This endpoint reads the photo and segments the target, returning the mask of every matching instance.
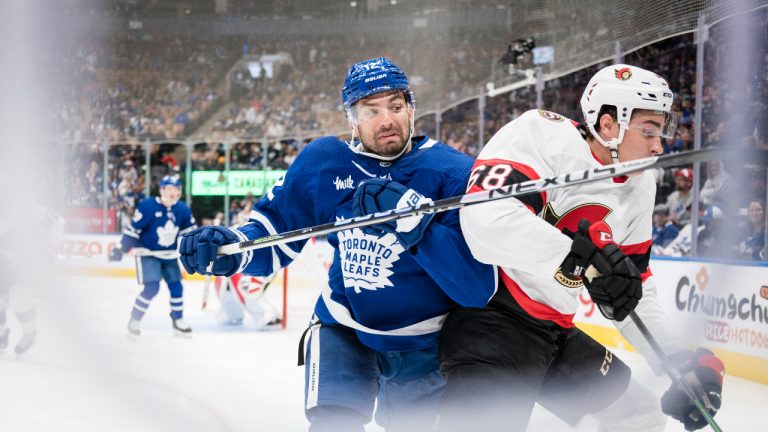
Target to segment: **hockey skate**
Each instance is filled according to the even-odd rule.
[[[25,354],[34,344],[36,340],[36,331],[28,333],[24,333],[22,337],[15,347],[14,351],[18,356]]]
[[[184,337],[191,337],[192,330],[190,326],[186,324],[183,320],[183,318],[175,319],[172,318],[172,323],[175,336]]]
[[[132,318],[127,325],[127,331],[128,331],[127,335],[129,339],[136,340],[140,337],[140,321]]]
[[[8,344],[10,329],[8,328],[3,329],[5,330],[0,331],[0,350],[4,350],[7,346]]]
[[[263,331],[274,331],[281,330],[282,328],[282,319],[278,317],[276,317],[265,324],[258,330]]]

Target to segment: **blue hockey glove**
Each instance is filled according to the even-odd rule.
[[[404,207],[415,206],[426,202],[431,204],[432,200],[401,184],[387,179],[375,178],[361,182],[353,197],[353,213],[355,217]],[[409,249],[420,241],[435,213],[428,213],[373,225],[369,228],[385,232],[393,233],[404,248]]]
[[[695,352],[688,350],[682,351],[669,356],[669,360],[677,369],[682,376],[682,379],[689,383],[710,415],[714,416],[721,406],[724,369],[723,362],[707,349],[700,348]],[[677,382],[673,382],[661,399],[662,409],[664,413],[681,422],[687,431],[691,431],[705,427],[707,422]]]
[[[110,251],[108,256],[108,260],[111,261],[121,261],[123,256],[123,252],[119,246],[114,246]]]
[[[209,274],[220,276],[229,276],[237,272],[243,258],[243,253],[224,256],[217,256],[217,252],[220,246],[233,243],[238,243],[242,240],[228,228],[219,226],[205,226],[197,229],[185,235],[181,239],[179,249],[181,262],[187,272],[191,274],[196,272],[204,275]],[[206,270],[212,261],[213,265],[210,273]]]

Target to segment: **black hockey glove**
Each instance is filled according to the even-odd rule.
[[[123,252],[120,247],[119,245],[112,248],[109,253],[108,258],[109,261],[121,261],[123,256]]]
[[[715,415],[721,405],[724,368],[723,362],[707,349],[700,348],[695,352],[688,350],[682,351],[669,356],[669,361],[680,373],[683,379],[691,386],[701,402],[711,416]],[[678,382],[674,382],[661,398],[662,411],[666,414],[682,423],[687,431],[697,430],[706,426],[707,422],[683,390]]]
[[[561,265],[561,271],[571,279],[582,279],[593,301],[598,305],[601,312],[606,318],[622,322],[637,305],[642,296],[642,281],[640,272],[631,259],[624,254],[613,241],[608,226],[603,222],[598,222],[591,225],[585,218],[578,223],[578,230],[574,235],[573,241],[570,252]]]

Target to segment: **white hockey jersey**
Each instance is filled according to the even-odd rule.
[[[540,319],[553,321],[563,327],[573,327],[572,320],[579,304],[578,297],[584,288],[582,282],[569,279],[559,272],[559,266],[570,251],[571,239],[566,233],[575,233],[579,220],[585,218],[592,222],[603,221],[610,227],[614,240],[625,253],[630,256],[643,274],[643,297],[636,310],[669,353],[683,349],[681,342],[669,331],[667,320],[656,299],[656,291],[648,264],[650,254],[655,183],[650,171],[627,177],[620,177],[462,208],[460,214],[462,231],[473,254],[479,261],[499,266],[500,278],[514,299],[530,315]],[[468,185],[469,192],[491,189],[510,184],[596,168],[604,166],[592,152],[575,123],[558,114],[541,110],[530,110],[499,130],[482,150],[473,168]],[[652,353],[630,319],[615,324],[633,344],[646,355]]]

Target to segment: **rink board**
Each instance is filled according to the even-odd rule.
[[[724,360],[728,374],[768,384],[768,263],[752,264],[741,262],[720,262],[675,258],[653,258],[650,264],[658,290],[660,303],[669,315],[673,323],[691,346],[704,346],[714,351]],[[106,258],[109,249],[119,243],[120,235],[84,235],[66,235],[60,250],[60,264],[64,272],[98,276],[113,276],[136,277],[133,257],[126,257],[120,262],[108,262]],[[326,271],[332,258],[332,249],[325,241],[310,242],[292,265],[288,274],[290,289],[319,289],[327,278]],[[602,317],[584,290],[579,299],[582,304],[575,318],[577,325],[606,346],[628,349],[633,349],[609,321]],[[185,274],[185,278],[200,279],[199,275],[190,276]]]
[[[715,262],[706,260],[655,258],[651,260],[651,268],[658,291],[659,302],[668,314],[677,330],[691,347],[704,346],[710,349],[723,359],[729,374],[768,384],[768,267],[763,263],[754,265],[742,262]],[[584,291],[580,297],[581,306],[575,318],[577,325],[606,346],[632,349],[630,344],[624,339],[611,323],[600,314]]]

